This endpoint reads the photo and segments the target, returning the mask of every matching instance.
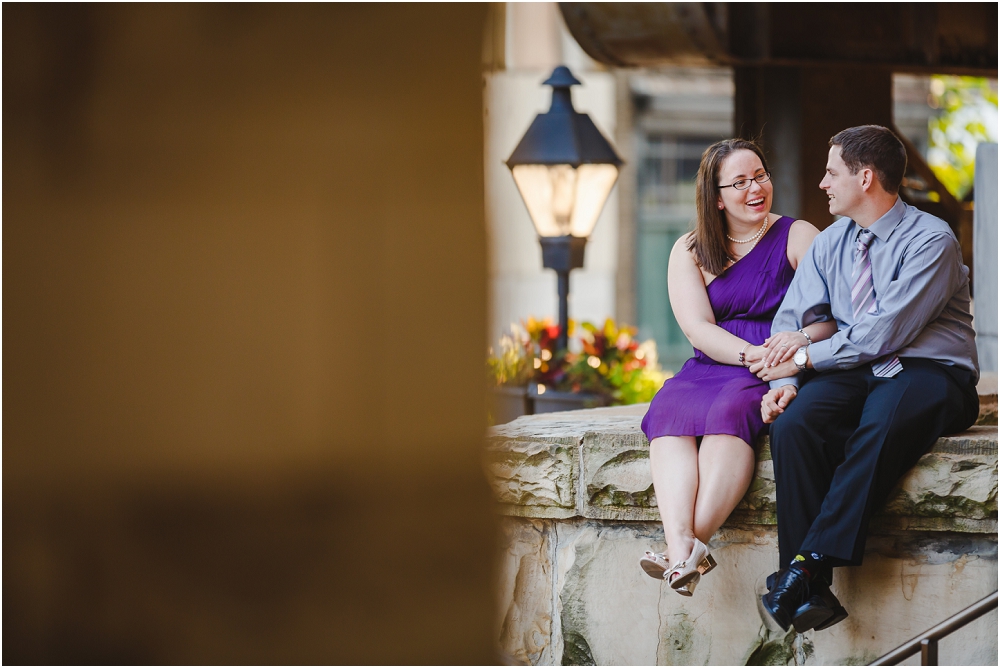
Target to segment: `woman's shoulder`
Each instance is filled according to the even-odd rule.
[[[808,250],[811,245],[819,234],[819,230],[809,222],[801,219],[796,219],[790,224],[788,233],[787,246],[787,254],[792,264],[793,268],[797,268],[798,263]]]
[[[789,226],[789,237],[795,237],[806,238],[810,241],[819,234],[819,230],[813,225],[807,221],[802,219],[794,219]]]
[[[699,263],[693,246],[693,242],[695,237],[695,232],[691,231],[679,237],[671,250],[669,266],[679,271],[693,275],[696,273],[700,274],[703,282],[707,286],[715,277],[704,270]]]
[[[685,255],[693,259],[695,258],[693,247],[693,242],[695,234],[693,230],[680,236],[673,245],[671,252],[671,256]]]

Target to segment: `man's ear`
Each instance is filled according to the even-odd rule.
[[[860,184],[863,191],[868,192],[872,186],[874,181],[874,174],[872,169],[868,168],[863,168],[859,171],[858,176],[860,179]]]

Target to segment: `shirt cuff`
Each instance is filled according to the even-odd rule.
[[[808,345],[808,356],[813,368],[818,371],[824,371],[837,368],[836,361],[833,356],[832,339],[828,339]]]
[[[798,389],[800,385],[799,382],[799,374],[784,378],[769,381],[770,389],[777,389],[783,386],[792,385]]]

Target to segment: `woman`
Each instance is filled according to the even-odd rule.
[[[648,552],[639,563],[650,576],[666,579],[673,590],[689,597],[700,580],[716,563],[705,545],[744,495],[752,478],[755,462],[754,445],[765,430],[759,406],[768,386],[747,368],[762,359],[769,365],[788,360],[799,346],[832,336],[834,324],[814,323],[792,337],[784,335],[769,342],[770,324],[798,265],[818,231],[807,222],[770,213],[773,191],[762,150],[751,141],[731,139],[710,146],[703,155],[697,178],[697,220],[695,230],[678,240],[671,252],[668,271],[668,292],[674,315],[696,353],[657,393],[641,425],[649,441],[652,476],[668,549],[666,555]]]

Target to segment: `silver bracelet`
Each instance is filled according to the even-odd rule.
[[[748,342],[743,348],[739,354],[739,361],[742,366],[747,367],[749,366],[746,363],[745,352],[748,347],[753,344]]]
[[[805,328],[799,328],[798,332],[803,334],[806,338],[808,342],[808,345],[811,345],[813,342],[810,336],[804,329]]]

